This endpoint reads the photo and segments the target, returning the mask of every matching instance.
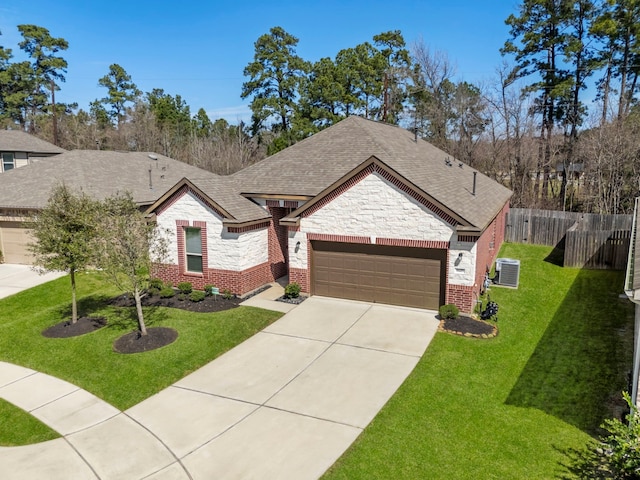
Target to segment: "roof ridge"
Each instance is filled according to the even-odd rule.
[[[380,148],[385,153],[391,157],[391,151],[378,141],[378,137],[375,136],[369,127],[370,125],[365,126],[364,121],[361,127],[366,131],[368,135],[378,148]],[[366,122],[370,122],[370,124],[378,126],[396,127],[400,130],[404,130],[395,125],[389,124],[384,123],[358,116],[354,117],[364,120]]]

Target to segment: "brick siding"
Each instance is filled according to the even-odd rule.
[[[168,283],[174,286],[181,282],[191,282],[194,289],[202,290],[205,285],[214,285],[221,290],[229,289],[232,293],[239,295],[245,294],[257,288],[273,281],[270,264],[266,262],[262,264],[242,271],[236,271],[213,269],[207,269],[201,274],[195,274],[181,271],[178,265],[168,264],[158,264],[153,267],[153,276],[159,278]]]

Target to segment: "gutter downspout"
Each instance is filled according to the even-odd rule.
[[[635,251],[637,230],[637,218],[640,198],[635,198],[635,204],[627,265],[627,269],[624,289],[627,296],[635,305],[634,340],[633,366],[632,373],[632,387],[631,398],[635,405],[638,406],[638,383],[640,372],[640,296],[636,297],[636,292],[633,287]]]

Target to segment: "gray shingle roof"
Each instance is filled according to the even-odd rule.
[[[267,219],[271,217],[267,211],[252,201],[240,195],[240,188],[232,178],[213,175],[208,175],[204,177],[189,177],[188,180],[203,193],[227,212],[239,223],[262,219]]]
[[[124,152],[89,150],[73,150],[57,156],[55,162],[39,162],[6,172],[0,175],[0,208],[38,209],[46,205],[52,189],[57,183],[62,182],[75,189],[81,189],[89,195],[99,199],[127,191],[131,192],[135,201],[142,205],[150,205],[184,177],[218,177],[212,173],[176,160],[157,154],[153,154],[158,160],[152,160],[147,152]]]
[[[65,152],[65,150],[39,138],[19,130],[0,130],[0,151],[5,152],[23,152],[45,154],[55,154]]]
[[[401,128],[352,116],[268,158],[233,175],[245,194],[297,195],[314,196],[370,158],[374,156],[474,227],[482,229],[486,227],[509,199],[513,192],[478,171],[476,183],[476,195],[472,194],[474,169],[456,160],[445,152],[420,139],[416,141],[413,133]]]

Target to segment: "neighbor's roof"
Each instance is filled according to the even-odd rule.
[[[44,140],[20,130],[0,130],[0,151],[5,152],[22,152],[46,154],[56,154],[65,152],[66,150]]]
[[[45,206],[54,186],[59,183],[63,183],[72,188],[82,191],[99,200],[118,193],[130,192],[136,202],[142,205],[152,204],[183,177],[217,177],[215,174],[162,155],[145,152],[126,152],[87,150],[74,150],[58,155],[55,162],[39,162],[6,172],[0,175],[0,208],[38,209]],[[150,155],[154,156],[158,160],[151,159]]]
[[[512,194],[510,190],[479,172],[477,176],[476,195],[472,195],[474,169],[456,160],[445,152],[421,139],[416,140],[413,133],[398,127],[350,116],[336,124],[272,156],[233,175],[245,195],[290,195],[315,196],[364,162],[374,156],[431,197],[476,228],[484,229],[500,211]]]

